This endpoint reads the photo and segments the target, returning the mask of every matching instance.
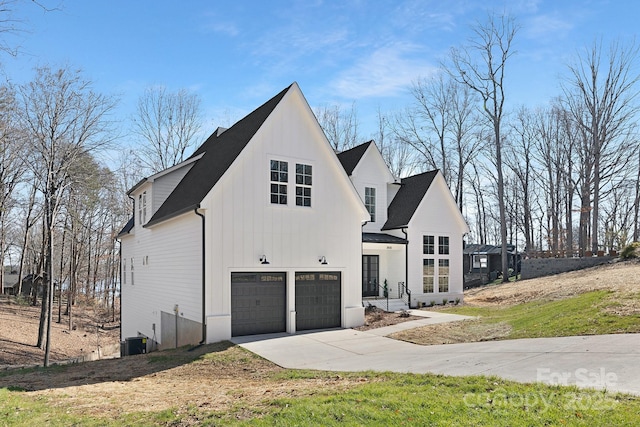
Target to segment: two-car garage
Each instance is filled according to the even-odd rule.
[[[285,332],[287,327],[287,272],[243,272],[231,274],[231,322],[232,336]],[[296,330],[322,329],[341,326],[341,272],[295,272],[295,306],[289,309],[296,312]]]

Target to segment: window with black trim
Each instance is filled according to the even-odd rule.
[[[311,207],[311,197],[312,175],[312,166],[304,164],[296,164],[296,205],[298,206]]]
[[[438,292],[449,292],[449,259],[438,259]]]
[[[442,255],[448,255],[449,253],[449,237],[447,236],[439,236],[438,240],[439,242],[439,248],[438,253]]]
[[[270,160],[270,200],[272,204],[276,204],[287,205],[287,194],[288,172],[288,162],[276,160]]]
[[[435,264],[435,260],[428,258],[423,260],[423,293],[434,293],[434,284]]]
[[[371,223],[376,221],[375,217],[376,207],[376,189],[371,187],[365,187],[365,206],[371,217]]]
[[[435,240],[433,235],[424,235],[423,238],[423,254],[434,254],[435,252]]]

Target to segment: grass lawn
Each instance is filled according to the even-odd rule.
[[[327,387],[311,390],[305,396],[273,399],[265,397],[263,401],[247,403],[239,399],[230,410],[220,411],[188,405],[154,412],[132,412],[105,419],[66,404],[64,397],[31,396],[28,392],[8,388],[0,389],[0,424],[8,426],[48,425],[52,426],[193,425],[243,425],[330,426],[347,425],[486,426],[538,426],[561,425],[598,426],[640,426],[640,398],[595,391],[586,391],[571,387],[520,384],[496,378],[376,373],[342,374],[311,371],[282,370],[262,380],[269,382],[296,381],[332,377],[350,377],[355,385],[338,389]],[[96,399],[107,399],[109,396],[95,396]]]
[[[510,325],[511,331],[505,338],[511,339],[520,338],[552,337],[620,333],[635,333],[640,332],[640,313],[634,310],[625,310],[629,301],[637,303],[640,298],[638,294],[621,296],[609,291],[596,291],[583,294],[570,298],[553,301],[534,301],[517,305],[502,307],[455,307],[444,310],[447,312],[480,317],[479,321],[490,324],[503,323]]]

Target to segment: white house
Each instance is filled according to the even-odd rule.
[[[385,285],[390,297],[410,299],[411,306],[463,300],[463,237],[469,230],[440,171],[432,171],[397,180],[393,177],[376,145],[371,141],[339,154],[339,158],[370,214],[370,220],[363,228],[363,280],[362,291],[363,297],[384,295]]]
[[[122,278],[122,337],[145,336],[159,348],[226,340],[232,336],[336,327],[355,327],[364,323],[363,296],[375,293],[372,283],[387,279],[389,284],[408,283],[413,302],[462,298],[462,235],[467,229],[439,172],[431,172],[395,182],[374,143],[368,143],[336,156],[296,82],[228,129],[218,129],[186,161],[140,181],[127,193],[134,203],[134,216],[117,237],[121,240]]]

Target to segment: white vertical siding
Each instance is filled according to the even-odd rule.
[[[428,303],[432,300],[440,304],[445,297],[449,300],[462,299],[463,289],[463,236],[468,230],[467,226],[462,217],[441,174],[438,173],[411,220],[408,227],[409,253],[409,275],[408,282],[413,296],[417,299]],[[423,294],[422,282],[423,270],[422,259],[429,256],[423,256],[423,235],[435,235],[435,245],[438,246],[438,236],[449,236],[449,254],[446,258],[450,261],[449,292],[440,294],[437,289],[437,277],[433,294]]]
[[[156,178],[153,182],[153,199],[151,216],[154,214],[165,201],[171,193],[193,165],[192,163]]]
[[[235,162],[202,203],[207,220],[208,285],[207,312],[211,321],[225,328],[231,311],[230,300],[230,275],[232,271],[341,271],[343,280],[343,327],[364,322],[361,307],[361,225],[366,215],[345,173],[326,140],[299,91],[290,91],[276,108]],[[289,162],[288,206],[270,204],[270,178],[269,167],[271,159]],[[295,162],[312,165],[313,173],[311,207],[295,206]],[[270,265],[262,265],[258,259],[263,254],[267,256]],[[329,264],[321,265],[318,261],[319,256],[325,256]],[[230,337],[230,329],[220,335],[215,338]],[[288,283],[288,289],[292,290],[293,284]]]
[[[363,229],[364,232],[379,232],[387,220],[388,194],[388,184],[393,181],[393,177],[390,172],[376,146],[372,145],[367,150],[351,175],[351,179],[361,199],[365,201],[365,188],[370,187],[376,189],[375,221],[371,221],[366,224]]]
[[[155,337],[159,342],[161,334],[160,316],[161,310],[173,314],[174,306],[178,305],[180,317],[197,322],[201,322],[201,258],[200,253],[201,243],[201,219],[193,213],[188,213],[148,229],[137,227],[136,234],[122,237],[122,257],[127,259],[127,281],[122,286],[122,337],[136,336],[141,333],[151,338],[154,337],[153,324],[155,324]],[[131,258],[134,258],[134,283],[130,282]]]

